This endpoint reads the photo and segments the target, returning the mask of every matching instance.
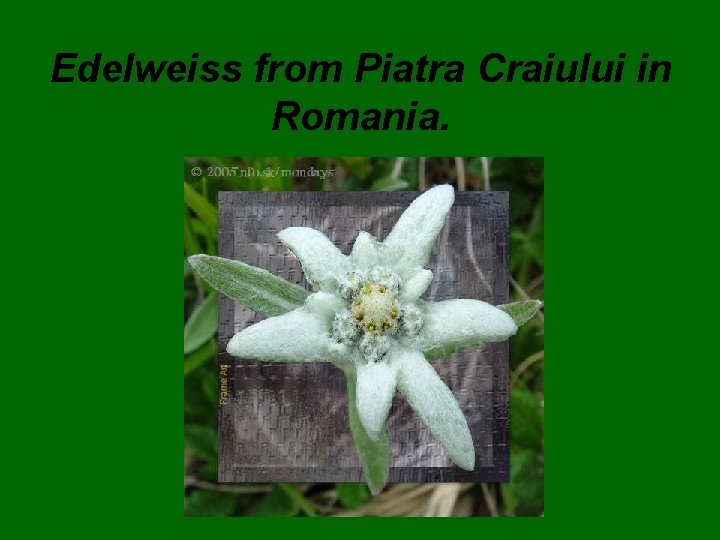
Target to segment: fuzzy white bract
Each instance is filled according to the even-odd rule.
[[[505,339],[517,331],[517,325],[507,313],[483,301],[464,299],[430,302],[419,299],[432,281],[432,272],[424,267],[454,200],[453,187],[438,186],[419,196],[404,212],[386,239],[382,243],[364,231],[359,234],[350,255],[344,255],[323,234],[310,228],[294,227],[281,231],[278,237],[301,261],[306,278],[316,291],[307,298],[304,306],[285,314],[264,320],[235,335],[228,344],[228,353],[239,357],[261,361],[300,362],[317,361],[341,364],[356,370],[357,382],[356,394],[358,415],[368,435],[376,440],[383,431],[395,391],[402,393],[434,436],[446,449],[450,458],[462,468],[472,471],[475,460],[475,451],[467,423],[454,396],[425,358],[425,354],[452,350]]]

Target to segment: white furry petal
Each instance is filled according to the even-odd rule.
[[[308,296],[305,301],[305,305],[309,312],[313,314],[325,322],[328,328],[332,322],[337,311],[343,308],[343,301],[335,295],[323,292],[317,292]]]
[[[251,360],[278,362],[291,362],[334,361],[335,344],[328,336],[324,322],[304,308],[300,308],[287,313],[261,321],[236,334],[228,343],[227,350],[231,355]]]
[[[451,347],[457,348],[473,346],[487,342],[501,341],[516,333],[517,327],[511,317],[503,311],[487,303],[478,300],[464,299],[456,299],[438,302],[429,302],[421,304],[424,324],[416,339],[416,346],[424,352]]]
[[[278,232],[278,239],[297,256],[301,263],[307,281],[317,289],[329,292],[334,292],[337,285],[337,278],[346,274],[351,268],[348,258],[324,235],[318,231],[305,227],[291,227]]]
[[[403,283],[400,293],[400,300],[403,302],[414,302],[426,291],[432,280],[433,274],[429,269],[418,269],[412,276]]]
[[[446,449],[450,458],[459,466],[466,470],[474,470],[475,452],[471,435],[465,418],[454,396],[432,367],[419,352],[408,350],[397,356],[398,370],[397,388],[405,397],[432,434]]]
[[[441,185],[428,190],[413,201],[400,217],[390,233],[383,243],[387,250],[384,255],[401,277],[405,278],[408,272],[415,267],[423,267],[428,262],[435,241],[445,222],[446,217],[454,201],[454,189],[448,185]]]
[[[374,441],[382,434],[396,388],[397,366],[394,362],[386,361],[377,363],[371,362],[357,366],[357,375],[356,398],[358,415],[365,430]]]
[[[357,268],[367,271],[380,265],[380,243],[370,234],[361,230],[356,239],[350,257],[353,265]]]

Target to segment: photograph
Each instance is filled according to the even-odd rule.
[[[543,245],[544,159],[535,157],[187,157],[184,161],[185,516],[541,516],[544,512],[544,390],[543,386],[544,282]]]

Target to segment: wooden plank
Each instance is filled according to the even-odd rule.
[[[277,364],[248,362],[229,356],[224,349],[233,334],[262,319],[253,312],[220,294],[219,307],[219,348],[218,363],[228,391],[227,403],[219,406],[219,482],[361,482],[362,473],[348,426],[346,389],[343,375],[331,364]],[[399,394],[394,400],[388,424],[392,444],[390,482],[501,482],[509,480],[509,347],[507,342],[461,351],[434,363],[435,368],[457,397],[471,429],[476,450],[476,469],[470,473],[455,466]],[[415,192],[378,193],[308,192],[220,192],[219,197],[219,255],[255,265],[309,289],[298,261],[275,237],[280,230],[290,226],[308,226],[322,231],[346,254],[362,229],[383,240],[404,209],[419,194]],[[508,301],[508,194],[504,192],[460,192],[435,247],[428,266],[435,274],[426,299],[475,298],[499,305]]]

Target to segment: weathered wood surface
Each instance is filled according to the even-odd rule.
[[[227,366],[229,401],[219,407],[219,482],[359,482],[364,480],[348,426],[346,389],[343,375],[330,364],[279,364],[248,362],[229,356],[224,349],[233,334],[262,319],[252,311],[220,294],[219,313],[219,365]],[[509,346],[504,342],[462,351],[434,363],[434,367],[455,394],[469,423],[476,449],[476,469],[470,473],[455,466],[401,396],[396,396],[387,425],[392,443],[390,482],[500,482],[509,480]],[[298,261],[277,239],[276,234],[288,226],[308,226],[324,232],[344,253],[348,254],[358,232],[364,229],[382,240],[408,204],[419,194],[415,192],[380,193],[278,192],[221,192],[219,196],[219,255],[263,268],[309,289]],[[434,280],[424,296],[429,299],[474,298],[497,304],[508,302],[508,194],[504,192],[457,193],[456,202],[436,244],[428,266],[434,273]]]

